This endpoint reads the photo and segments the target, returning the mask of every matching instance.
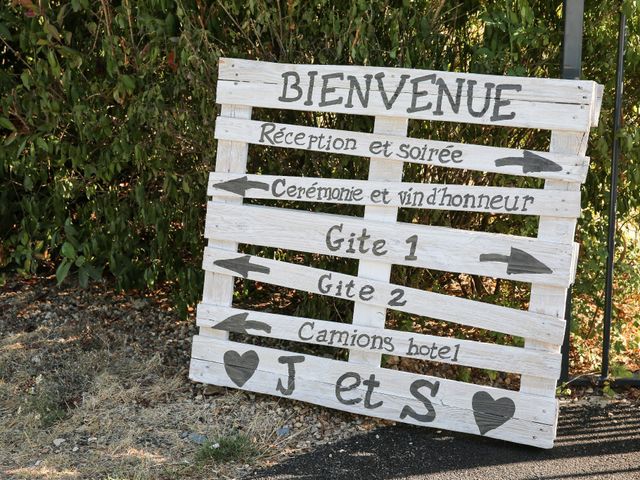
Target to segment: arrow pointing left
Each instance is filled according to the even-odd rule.
[[[269,274],[271,269],[268,267],[252,263],[250,255],[245,255],[240,257],[232,259],[223,259],[214,261],[214,265],[230,270],[240,275],[244,278],[247,278],[249,272],[255,272]]]
[[[268,191],[269,189],[269,184],[257,181],[248,180],[247,175],[242,177],[211,185],[215,188],[227,191],[241,196],[245,195],[247,190],[252,189],[258,189]]]
[[[256,330],[260,330],[271,334],[271,326],[267,323],[251,320],[247,320],[249,313],[242,313],[230,316],[214,326],[214,328],[226,331],[247,334],[247,329]]]

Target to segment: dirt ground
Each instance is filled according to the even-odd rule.
[[[390,423],[277,398],[197,384],[188,380],[188,366],[192,336],[196,333],[195,318],[180,319],[163,291],[142,295],[119,295],[107,284],[94,284],[85,289],[69,285],[57,287],[53,278],[13,279],[0,288],[0,478],[59,479],[237,479],[252,471],[320,446]],[[512,386],[509,376],[490,377],[483,380],[504,387]],[[445,371],[440,376],[455,375],[462,373]],[[627,395],[638,396],[638,391],[630,391]]]
[[[194,317],[180,320],[161,291],[146,297],[117,295],[106,285],[95,284],[86,289],[70,286],[56,287],[53,279],[12,280],[0,289],[0,478],[85,479],[211,479],[238,478],[247,472],[318,445],[371,429],[382,422],[291,401],[193,383],[187,380],[191,338],[196,332]]]

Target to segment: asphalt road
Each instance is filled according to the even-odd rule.
[[[557,438],[554,449],[545,450],[474,436],[403,425],[382,428],[338,443],[327,445],[264,470],[255,472],[248,478],[256,480],[299,480],[324,479],[328,480],[389,479],[433,480],[448,479],[464,480],[523,479],[592,479],[640,479],[640,403],[615,403],[604,406],[599,404],[582,403],[565,405],[561,409]]]

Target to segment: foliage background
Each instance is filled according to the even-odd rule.
[[[38,1],[20,0],[0,4],[0,269],[30,275],[55,271],[59,282],[68,277],[84,286],[92,279],[111,277],[119,289],[170,287],[182,311],[200,298],[203,276],[200,268],[207,174],[214,160],[215,88],[218,57],[225,56],[296,63],[360,64],[545,77],[560,77],[562,30],[562,2],[517,0],[485,1],[426,0],[422,1],[363,0],[353,1],[167,0],[111,1],[104,0]],[[583,77],[606,85],[600,125],[592,134],[590,144],[591,170],[583,192],[583,214],[577,234],[583,251],[574,292],[574,365],[589,369],[597,359],[606,245],[606,210],[610,159],[618,1],[586,1]],[[640,319],[634,306],[639,291],[637,214],[640,201],[640,115],[638,103],[640,84],[640,20],[635,1],[626,1],[623,6],[629,18],[619,208],[614,345],[616,361],[637,369],[632,353],[640,349]],[[366,178],[367,162],[292,151],[251,148],[250,171]],[[508,282],[494,283],[475,277],[393,268],[394,281],[522,307],[527,301],[526,289]],[[411,121],[409,135],[483,143],[534,149],[548,149],[548,133]],[[401,220],[466,228],[534,235],[537,219],[408,210],[402,211]],[[414,181],[541,186],[532,180],[407,166],[404,179]],[[281,121],[370,131],[371,118],[284,112],[276,117]],[[289,308],[302,315],[327,316],[343,310],[344,305],[303,295],[289,299]],[[315,265],[352,273],[356,263],[315,257]],[[240,302],[256,296],[256,285],[244,285],[238,292]],[[325,205],[324,211],[358,214],[358,210]],[[256,118],[276,118],[275,112],[255,111]],[[397,316],[401,328],[413,320]]]

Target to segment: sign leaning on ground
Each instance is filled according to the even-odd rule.
[[[594,82],[493,76],[391,68],[278,64],[221,58],[216,99],[222,106],[215,133],[218,143],[216,167],[209,178],[205,235],[209,241],[204,253],[205,286],[196,315],[200,333],[194,338],[190,374],[193,380],[300,400],[375,417],[481,435],[546,448],[554,444],[558,411],[555,389],[560,370],[566,292],[575,275],[577,250],[573,237],[580,206],[580,184],[585,180],[589,161],[585,155],[589,129],[597,124],[603,88]],[[389,281],[392,264],[495,277],[531,283],[530,309],[520,310],[393,284]],[[289,316],[232,307],[234,276],[355,302],[352,323]],[[248,144],[370,158],[368,181],[246,173]],[[468,123],[552,130],[550,151],[542,152],[406,137],[408,119]],[[397,210],[404,207],[539,216],[538,236],[533,238],[396,222]],[[380,355],[384,354],[520,374],[520,390],[515,391],[382,368]],[[404,162],[546,179],[544,189],[410,183],[401,182]],[[385,327],[386,309],[523,337],[523,348],[390,329]],[[374,132],[365,133],[251,120],[252,107],[343,113],[375,116]],[[236,252],[239,243],[358,259],[358,276]],[[229,332],[349,349],[349,362],[230,341]],[[253,205],[243,205],[243,198],[365,205],[363,218]]]

